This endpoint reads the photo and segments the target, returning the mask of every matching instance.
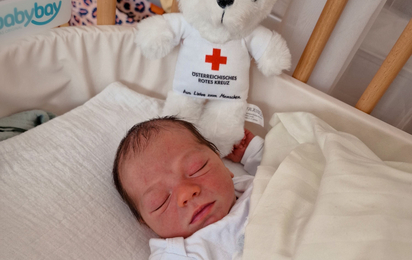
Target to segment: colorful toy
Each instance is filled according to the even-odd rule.
[[[116,0],[116,25],[123,25],[134,26],[138,22],[145,18],[158,14],[164,14],[163,8],[159,7],[147,0]],[[69,25],[73,26],[86,25],[97,25],[97,0],[72,0],[72,13]]]

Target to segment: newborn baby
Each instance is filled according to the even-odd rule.
[[[232,257],[235,252],[240,251],[236,247],[237,241],[232,242],[233,246],[224,246],[230,250],[219,254],[219,250],[213,249],[220,257],[206,249],[220,239],[225,239],[225,244],[231,242],[214,229],[223,230],[231,237],[238,240],[243,230],[248,212],[248,202],[251,191],[253,178],[249,175],[233,179],[234,175],[223,163],[215,146],[204,138],[193,125],[185,121],[172,117],[165,117],[147,121],[134,126],[120,143],[114,164],[113,172],[114,182],[120,194],[139,221],[146,224],[162,238],[149,241],[152,251],[151,258],[160,258],[166,254],[177,255],[172,259],[188,259],[189,255],[195,254],[197,259],[217,259],[223,257]],[[263,146],[263,140],[256,138],[247,130],[245,136],[240,144],[234,147],[234,151],[228,158],[238,162],[241,158],[250,142],[254,141],[255,152],[250,153],[252,158],[257,156],[259,161],[259,156]],[[231,224],[221,222],[232,214]],[[248,188],[248,195],[240,198]],[[236,182],[241,189],[236,191]],[[232,234],[241,231],[240,235]],[[240,204],[235,211],[235,205]]]

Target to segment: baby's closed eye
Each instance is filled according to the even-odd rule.
[[[163,207],[166,203],[168,200],[170,196],[170,195],[168,196],[164,199],[157,203],[157,205],[159,205],[153,212],[157,211]]]
[[[191,168],[195,169],[191,171],[189,175],[189,176],[193,177],[191,176],[199,176],[205,173],[206,167],[208,163],[208,161],[206,161],[203,163],[198,164]]]
[[[145,200],[145,203],[146,207],[150,213],[156,212],[157,211],[161,209],[167,202],[170,196],[170,194],[165,192],[158,192],[153,191],[150,195],[149,194]]]

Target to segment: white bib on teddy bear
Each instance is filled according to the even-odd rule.
[[[182,94],[200,98],[215,99],[238,100],[246,100],[248,95],[249,82],[250,54],[256,61],[260,58],[264,52],[273,34],[270,30],[260,26],[255,29],[250,35],[242,39],[229,41],[223,44],[218,44],[212,43],[201,37],[199,32],[186,22],[182,14],[168,14],[163,16],[169,23],[175,35],[174,39],[176,43],[180,42],[181,46],[177,62],[173,86],[174,91]]]

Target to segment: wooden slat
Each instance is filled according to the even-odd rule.
[[[412,54],[412,19],[411,19],[386,58],[376,74],[361,97],[357,103],[355,107],[361,110],[366,113],[370,114],[379,101],[402,68],[411,56]]]
[[[114,25],[115,23],[116,9],[116,0],[97,0],[97,24],[100,25]]]
[[[303,82],[307,82],[322,52],[337,22],[348,0],[328,0],[320,16],[308,42],[292,76],[297,79]]]
[[[171,10],[172,13],[178,13],[179,11],[178,3],[177,0],[173,0]]]

